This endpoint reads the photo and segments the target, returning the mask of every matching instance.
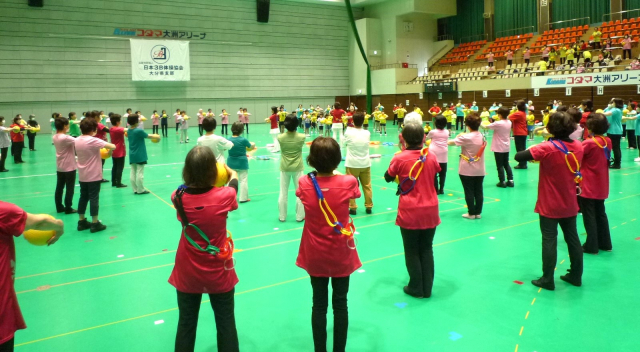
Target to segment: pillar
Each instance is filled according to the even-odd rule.
[[[548,25],[551,21],[550,17],[551,9],[551,0],[538,0],[538,33],[541,34],[548,29]]]
[[[484,17],[484,32],[486,36],[487,41],[491,41],[495,40],[495,30],[494,26],[495,8],[495,0],[484,0],[484,13],[488,15]]]
[[[610,4],[611,12],[612,14],[610,19],[607,19],[607,21],[616,20],[622,20],[623,18],[623,14],[619,13],[619,12],[623,11],[623,0],[610,0]],[[601,18],[594,22],[601,22],[602,20]]]

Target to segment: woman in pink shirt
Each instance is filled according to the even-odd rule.
[[[524,60],[527,65],[531,62],[530,61],[531,52],[529,48],[530,47],[526,47],[523,56]],[[545,60],[545,61],[548,60],[548,54],[547,52],[547,57]],[[544,51],[543,54],[544,56]],[[546,48],[545,50],[547,50]]]
[[[252,114],[248,113],[247,108],[244,108],[243,111],[243,122],[245,126],[247,135],[249,132],[249,118],[251,115]]]
[[[466,203],[469,211],[461,216],[467,219],[480,219],[483,205],[483,180],[486,173],[485,169],[484,150],[486,146],[486,142],[483,136],[478,130],[482,121],[476,112],[472,112],[465,118],[465,124],[469,131],[468,133],[462,133],[452,140],[447,143],[450,145],[462,146],[459,163],[459,174],[464,190]]]
[[[408,285],[404,287],[404,293],[417,298],[431,298],[434,275],[433,240],[436,231],[436,227],[440,224],[438,199],[437,194],[431,183],[440,168],[436,155],[432,152],[433,142],[429,149],[423,149],[424,131],[421,125],[410,123],[405,125],[402,131],[403,138],[407,144],[407,149],[394,156],[387,171],[384,176],[387,182],[392,182],[397,178],[402,181],[398,187],[399,201],[396,223],[400,228],[404,247],[406,267],[410,278]]]
[[[491,52],[489,52],[488,56],[487,54],[488,65],[489,67],[493,67],[494,65],[494,54]]]
[[[623,60],[627,58],[627,54],[628,55],[628,59],[631,59],[631,45],[632,41],[628,34],[626,34],[623,39],[621,43],[623,46]]]
[[[228,135],[228,126],[229,120],[228,116],[229,116],[225,109],[222,109],[222,113],[219,115],[221,119],[221,123],[222,127],[221,130],[221,134]]]
[[[205,117],[205,114],[203,113],[203,109],[199,109],[198,114],[197,112],[198,123],[198,127],[199,135],[202,136],[204,131],[203,128],[202,124]]]
[[[503,188],[510,187],[514,187],[513,174],[509,163],[510,141],[510,136],[512,124],[508,117],[510,113],[509,109],[500,106],[496,113],[495,120],[497,120],[484,128],[494,131],[492,140],[491,149],[494,153],[499,179],[497,186]],[[507,176],[505,184],[505,170]]]
[[[307,161],[316,171],[299,179],[299,186],[295,193],[304,206],[305,214],[315,214],[306,217],[298,254],[296,265],[309,273],[313,293],[312,326],[315,351],[326,351],[327,331],[328,286],[330,280],[333,291],[332,296],[332,305],[334,318],[333,331],[333,351],[345,351],[348,328],[348,316],[347,297],[349,286],[350,275],[362,265],[355,247],[354,228],[350,227],[351,220],[349,216],[349,200],[361,197],[358,181],[351,175],[335,175],[334,172],[341,162],[341,154],[339,145],[334,139],[326,137],[317,137],[312,143]],[[326,219],[320,208],[321,203],[329,215],[328,207],[336,215]],[[335,227],[328,225],[327,220],[341,224]]]
[[[542,57],[545,62],[548,62],[549,60],[549,56],[550,50],[548,46],[544,48],[542,52]],[[527,49],[528,51],[528,48]]]
[[[151,115],[152,121],[152,133],[154,134],[158,134],[159,132],[160,118],[160,116],[157,111],[158,110],[154,110],[152,116]]]
[[[507,63],[508,65],[512,65],[513,63],[513,52],[510,48],[506,53]]]
[[[63,117],[59,117],[54,120],[56,131],[53,140],[56,152],[57,177],[57,181],[55,193],[55,201],[57,212],[60,213],[73,214],[78,212],[72,206],[73,198],[75,189],[76,173],[75,146],[75,138],[66,134],[69,129],[69,120]],[[62,197],[66,187],[66,193],[63,205]]]
[[[447,122],[445,117],[441,115],[437,115],[434,120],[435,129],[431,130],[426,137],[426,140],[432,140],[428,150],[435,155],[439,164],[441,170],[435,175],[435,188],[438,194],[444,194],[444,186],[446,178],[448,158],[448,149],[449,131],[447,128]]]

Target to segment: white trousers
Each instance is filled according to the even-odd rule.
[[[130,182],[133,189],[134,193],[141,193],[145,191],[143,183],[144,179],[144,164],[130,164]]]
[[[271,150],[273,152],[279,152],[280,150],[280,146],[277,138],[280,133],[280,132],[279,128],[275,128],[270,130],[270,135],[272,136],[273,140],[273,146]]]
[[[236,171],[238,175],[239,187],[239,202],[243,202],[248,200],[248,170],[234,170]]]
[[[344,125],[341,123],[334,123],[332,126],[332,133],[333,139],[335,139],[339,144],[342,149],[343,145],[343,132]],[[338,134],[338,138],[336,138],[336,133]]]
[[[181,129],[180,132],[180,142],[184,142],[188,141],[188,129]]]
[[[304,171],[294,172],[281,172],[281,177],[279,198],[278,202],[279,210],[279,220],[285,221],[287,216],[288,195],[289,187],[292,180],[296,191],[298,187],[299,178],[304,176]],[[298,197],[296,197],[296,221],[302,221],[305,217],[304,207],[303,205]]]

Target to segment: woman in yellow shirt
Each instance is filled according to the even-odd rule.
[[[600,49],[601,47],[601,41],[602,33],[600,30],[600,28],[596,28],[594,33],[593,34],[593,39],[594,49]]]

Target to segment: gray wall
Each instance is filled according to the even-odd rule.
[[[213,109],[217,114],[223,108],[233,115],[240,106],[248,108],[254,122],[261,122],[269,113],[269,106],[284,104],[289,111],[300,105],[318,104],[324,107],[333,102],[335,95],[348,95],[349,81],[348,35],[349,26],[345,8],[341,6],[272,0],[270,21],[267,25],[256,22],[256,0],[179,0],[175,1],[127,0],[46,0],[44,8],[27,7],[27,0],[0,0],[0,115],[8,118],[20,113],[25,117],[32,113],[36,114],[44,132],[49,132],[48,120],[54,111],[65,115],[70,111],[80,112],[92,109],[122,113],[129,107],[149,116],[154,109],[172,111],[179,107],[194,117],[198,109]],[[207,33],[205,40],[192,39],[190,47],[191,65],[191,82],[132,82],[131,75],[129,37],[113,36],[114,28],[164,29]]]

